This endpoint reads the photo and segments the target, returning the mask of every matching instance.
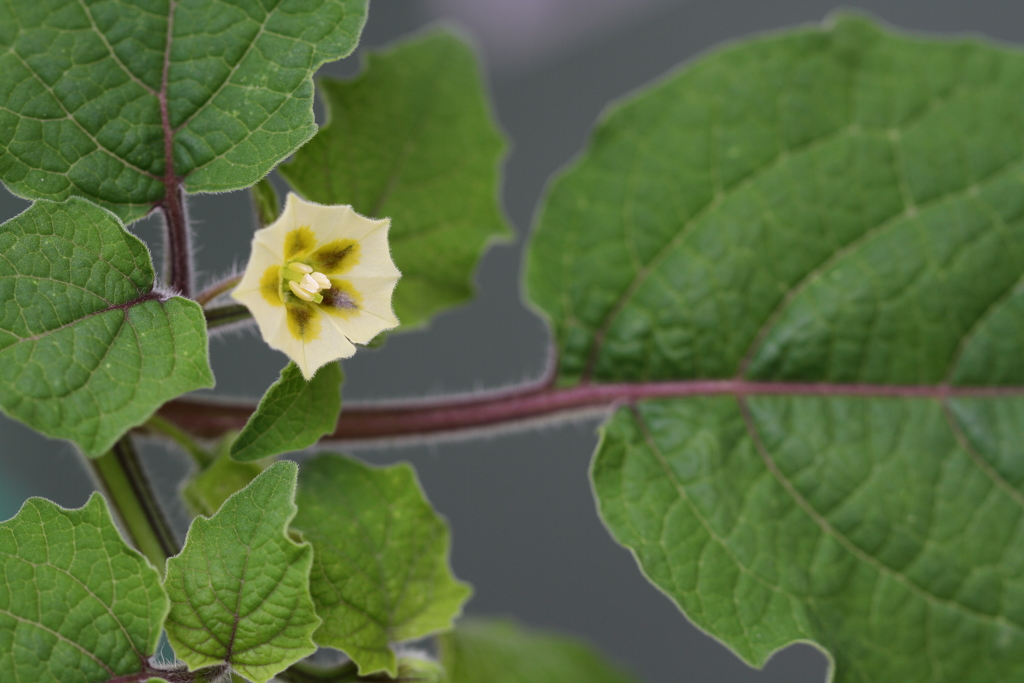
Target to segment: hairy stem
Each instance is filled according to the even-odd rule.
[[[145,424],[145,428],[151,431],[168,437],[184,449],[189,454],[200,469],[207,467],[213,460],[213,456],[205,449],[200,446],[191,436],[170,422],[154,414]]]
[[[130,541],[163,575],[166,559],[177,554],[179,548],[170,526],[164,516],[142,467],[130,436],[126,435],[119,440],[110,451],[99,458],[89,462],[96,477],[99,481],[129,537]]]
[[[207,683],[211,681],[223,681],[228,674],[229,668],[227,664],[217,665],[192,671],[188,671],[186,667],[180,666],[169,668],[162,668],[150,665],[148,662],[143,664],[143,670],[137,673],[110,679],[105,683],[143,683],[151,679],[157,679],[172,683]]]
[[[164,146],[164,197],[159,206],[165,218],[165,243],[168,271],[166,278],[169,286],[183,296],[188,297],[192,296],[191,235],[184,204],[184,189],[175,169],[173,137],[174,131],[170,117],[168,94],[168,83],[175,8],[173,0],[169,3],[168,24],[165,43],[161,82],[158,97]]]
[[[239,322],[249,319],[252,315],[248,308],[242,305],[232,304],[208,309],[204,309],[204,313],[208,329],[212,329]]]
[[[242,275],[235,275],[212,284],[204,289],[195,296],[195,301],[204,307],[214,299],[235,287],[242,279]]]
[[[753,381],[729,379],[605,384],[586,384],[558,389],[545,383],[537,383],[499,392],[376,406],[346,405],[333,434],[324,438],[351,442],[403,437],[418,437],[515,424],[562,415],[603,410],[620,403],[647,399],[715,395],[779,395],[935,398],[1024,395],[1024,387],[956,387],[948,385],[884,385]],[[205,402],[192,399],[177,399],[161,407],[160,414],[186,431],[204,437],[216,437],[228,431],[241,429],[256,406],[251,403]]]
[[[183,191],[172,172],[172,176],[165,178],[166,194],[161,206],[165,221],[165,244],[168,272],[166,277],[170,287],[182,296],[191,297],[192,293],[191,251],[191,236],[183,200]]]

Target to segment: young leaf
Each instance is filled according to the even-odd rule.
[[[137,238],[125,231],[114,215],[84,200],[73,198],[63,203],[41,202],[0,226],[0,374],[0,409],[48,436],[72,440],[89,456],[98,457],[129,429],[145,421],[163,402],[189,391],[214,385],[208,360],[206,327],[201,310],[194,302],[153,291],[154,275],[148,250]]]
[[[584,159],[553,187],[531,247],[528,277],[531,298],[549,315],[559,343],[559,382],[629,382],[632,396],[679,396],[621,408],[605,429],[592,471],[601,513],[616,538],[635,552],[646,575],[702,626],[755,666],[795,639],[815,641],[833,656],[836,682],[925,680],[994,681],[1024,676],[1024,476],[1004,444],[1021,443],[1024,323],[1024,106],[1024,53],[971,40],[952,42],[893,36],[860,19],[844,17],[821,29],[802,30],[740,44],[696,62],[607,116]]]
[[[213,460],[205,468],[191,476],[181,488],[182,498],[190,512],[194,515],[212,516],[220,507],[231,495],[244,488],[257,476],[273,463],[269,460],[265,461],[239,463],[230,458],[230,449],[236,434],[232,433],[225,437],[219,445]]]
[[[572,638],[539,631],[527,630],[507,621],[466,620],[461,622],[456,629],[440,637],[442,662],[447,674],[447,683],[632,683],[635,679],[608,662],[586,645]]]
[[[156,570],[120,537],[101,494],[94,493],[83,508],[69,511],[40,498],[29,498],[15,518],[0,524],[0,677],[5,681],[31,681],[35,683],[99,683],[148,670],[148,657],[154,653],[169,604]]]
[[[294,497],[297,466],[288,461],[276,463],[225,502],[213,517],[194,519],[181,554],[169,560],[165,585],[172,604],[165,628],[176,655],[194,669],[224,663],[249,680],[263,683],[295,662],[316,651],[311,636],[319,624],[309,593],[309,575],[313,553],[309,544],[296,544],[287,536],[287,525],[295,513]]]
[[[299,512],[292,525],[312,544],[316,554],[310,583],[317,612],[324,621],[314,636],[319,645],[341,649],[358,664],[360,675],[384,670],[393,677],[396,672],[396,657],[389,645],[448,629],[472,591],[468,586],[455,580],[448,567],[449,535],[447,526],[427,502],[411,467],[403,464],[379,470],[337,455],[323,455],[303,465],[298,496]]]
[[[13,0],[0,5],[0,178],[14,193],[28,198],[60,200],[72,195],[84,196],[109,208],[127,222],[143,216],[165,197],[165,183],[183,180],[189,192],[225,191],[251,185],[314,134],[312,74],[320,64],[346,56],[355,48],[366,17],[367,0],[314,0],[302,3],[275,2],[242,4],[213,0],[138,2],[111,0],[100,2]]]
[[[343,374],[339,363],[329,363],[318,370],[312,379],[307,382],[294,362],[290,362],[282,371],[279,380],[270,387],[243,429],[231,446],[231,457],[238,462],[249,462],[284,453],[303,449],[316,443],[320,437],[333,431],[341,409],[341,389]]]
[[[393,218],[390,239],[393,258],[403,274],[394,296],[395,311],[405,330],[427,323],[432,315],[472,298],[472,273],[483,249],[491,239],[510,235],[498,204],[498,172],[506,145],[492,118],[473,51],[460,39],[446,31],[437,31],[402,44],[386,52],[370,54],[365,73],[354,81],[319,80],[331,121],[279,171],[298,192],[310,200],[325,204],[350,204],[362,215]]]

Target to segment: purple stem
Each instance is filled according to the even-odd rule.
[[[899,385],[775,382],[727,379],[605,384],[583,384],[575,387],[557,388],[541,383],[499,392],[375,406],[346,406],[333,433],[325,438],[331,440],[356,441],[432,435],[521,423],[532,420],[612,407],[617,404],[645,399],[721,395],[745,396],[764,395],[929,398],[1024,396],[1024,387],[964,387],[947,385]],[[250,403],[207,402],[191,399],[177,399],[160,408],[159,414],[189,433],[210,438],[243,428],[255,407]]]
[[[168,98],[168,79],[170,64],[170,54],[173,32],[174,1],[169,6],[168,22],[161,85],[158,95],[164,142],[164,177],[165,195],[158,205],[165,218],[168,273],[168,283],[171,288],[183,296],[188,297],[192,296],[191,236],[184,204],[183,195],[182,178],[178,177],[175,171],[173,142],[174,130],[170,120]]]

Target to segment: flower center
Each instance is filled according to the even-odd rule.
[[[287,282],[288,287],[295,296],[307,302],[320,303],[324,300],[320,292],[331,288],[331,282],[324,274],[313,270],[309,265],[298,261],[288,263],[280,270],[283,281]]]

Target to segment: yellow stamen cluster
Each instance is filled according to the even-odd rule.
[[[331,288],[331,283],[325,274],[313,270],[309,265],[299,262],[290,262],[283,268],[282,276],[290,290],[295,296],[307,302],[320,303],[324,298],[318,293]]]

